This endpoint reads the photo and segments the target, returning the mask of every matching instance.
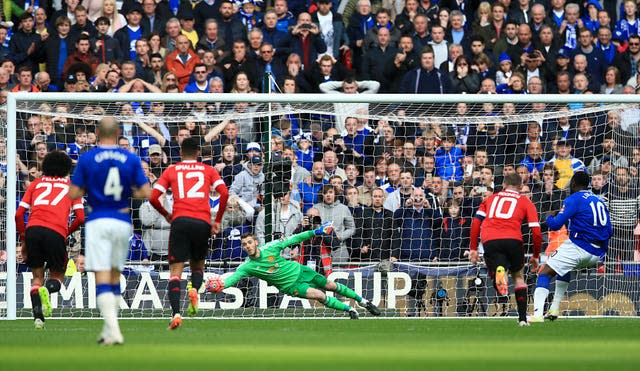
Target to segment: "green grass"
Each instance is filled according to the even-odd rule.
[[[528,328],[517,327],[515,318],[504,319],[420,320],[216,320],[185,320],[183,327],[175,332],[166,331],[168,320],[123,320],[121,326],[127,344],[116,347],[100,347],[94,342],[102,325],[100,320],[48,320],[45,330],[34,330],[32,320],[0,321],[0,370],[199,370],[392,370],[396,371],[413,370],[570,370],[638,370],[640,362],[640,319],[561,319],[552,323],[538,324]]]

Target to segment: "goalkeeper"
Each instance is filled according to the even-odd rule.
[[[215,279],[209,281],[207,287],[209,291],[217,293],[228,287],[235,285],[240,279],[251,276],[259,278],[276,287],[282,292],[292,296],[316,300],[327,307],[348,312],[351,319],[358,319],[359,315],[355,308],[342,302],[334,297],[327,296],[323,290],[335,292],[343,296],[353,299],[369,311],[372,315],[379,316],[381,311],[372,303],[357,294],[345,285],[331,281],[308,267],[281,257],[281,251],[289,246],[298,244],[317,235],[327,235],[333,232],[333,226],[328,222],[316,229],[294,235],[284,240],[273,241],[259,247],[255,235],[248,233],[241,236],[241,245],[249,256],[245,262],[239,266],[235,273],[225,280]]]

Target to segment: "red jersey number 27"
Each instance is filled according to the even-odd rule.
[[[183,199],[186,198],[204,198],[206,197],[205,193],[202,189],[205,182],[205,178],[203,172],[177,172],[177,177],[179,198]],[[185,196],[185,179],[188,180],[192,179],[196,179],[195,183],[187,190]]]
[[[49,183],[43,182],[38,184],[35,188],[38,190],[44,187],[44,189],[36,198],[34,202],[34,206],[43,205],[50,205],[55,206],[68,194],[69,188],[68,184],[58,183]]]

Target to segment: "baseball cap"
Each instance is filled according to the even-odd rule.
[[[149,148],[149,155],[154,154],[162,154],[162,149],[160,145],[158,144],[152,144]]]
[[[499,59],[499,63],[506,62],[504,61],[512,62],[510,57],[509,56],[506,52],[504,52],[500,54]]]
[[[564,48],[562,48],[558,50],[557,54],[557,58],[570,58],[568,50]]]
[[[262,157],[260,156],[252,156],[250,160],[250,163],[253,164],[262,164]]]
[[[312,137],[311,133],[305,133],[303,132],[296,136],[295,139],[297,141],[306,140],[311,142],[312,141]]]
[[[571,145],[567,139],[563,138],[559,139],[558,138],[557,145],[565,145],[569,146]]]
[[[260,144],[256,142],[251,142],[247,144],[246,148],[246,152],[253,150],[255,151],[262,152]]]
[[[137,12],[142,15],[143,13],[144,15],[142,7],[139,2],[133,2],[129,8],[127,10],[126,14],[131,14],[129,13]]]
[[[66,79],[65,82],[65,83],[69,84],[73,84],[77,83],[77,79],[75,75],[71,74],[69,74]]]
[[[194,19],[194,15],[192,11],[190,10],[186,10],[179,13],[179,19],[189,20],[193,20]]]

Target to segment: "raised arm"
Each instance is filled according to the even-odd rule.
[[[167,141],[167,139],[158,131],[147,124],[143,122],[137,122],[138,126],[145,132],[149,135],[156,139],[161,147],[164,147]]]
[[[219,136],[219,135],[225,128],[229,122],[228,120],[223,120],[222,122],[210,129],[208,133],[204,136],[204,143],[208,143],[210,142]]]

